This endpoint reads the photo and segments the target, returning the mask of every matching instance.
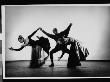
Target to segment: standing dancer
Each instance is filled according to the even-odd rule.
[[[74,40],[70,37],[64,38],[65,40],[65,45],[69,44],[70,46],[70,52],[69,50],[70,53],[69,54],[67,66],[69,68],[74,67],[72,68],[76,68],[76,66],[81,66],[81,65],[77,52],[77,43],[75,39]],[[65,52],[65,50],[59,58],[58,56],[58,61],[62,58]]]
[[[67,52],[65,53],[69,53],[69,49],[67,49],[67,46],[62,43],[64,42],[61,41],[64,36],[66,38],[68,36],[70,29],[72,25],[72,23],[69,23],[71,24],[67,27],[68,28],[63,31],[59,33],[58,34],[57,28],[54,28],[53,31],[54,34],[50,34],[45,31],[41,28],[40,29],[41,31],[49,37],[55,40],[56,41],[56,45],[55,48],[50,51],[51,66],[50,64],[49,67],[53,67],[54,66],[53,57],[53,53],[57,53],[56,52],[61,50]]]

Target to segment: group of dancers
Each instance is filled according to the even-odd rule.
[[[51,34],[47,32],[40,27],[36,30],[30,35],[25,39],[24,39],[22,35],[19,35],[18,40],[21,44],[22,43],[21,47],[17,49],[15,49],[12,47],[9,48],[10,50],[19,51],[23,49],[23,48],[27,46],[31,46],[32,48],[32,53],[31,57],[32,55],[31,59],[32,58],[31,62],[30,67],[36,67],[34,64],[36,64],[36,62],[38,63],[38,61],[39,63],[38,58],[40,58],[40,55],[38,55],[38,49],[40,52],[39,54],[41,54],[41,48],[42,49],[48,54],[44,59],[42,63],[41,63],[37,64],[37,68],[38,67],[41,67],[44,63],[45,65],[45,62],[48,58],[50,55],[51,65],[50,63],[49,67],[54,67],[53,54],[59,51],[62,51],[62,53],[58,60],[60,60],[66,52],[68,55],[69,53],[67,67],[70,68],[76,68],[76,66],[81,66],[80,60],[81,61],[87,60],[86,59],[86,58],[89,54],[88,50],[87,49],[87,48],[82,47],[80,43],[81,42],[77,42],[79,41],[70,37],[68,37],[69,32],[72,25],[72,23],[70,23],[68,27],[63,31],[62,30],[59,34],[57,28],[53,28],[53,33],[55,34]],[[56,41],[56,45],[55,48],[53,48],[50,52],[50,47],[51,49],[49,39],[42,36],[41,37],[37,36],[37,38],[40,40],[34,40],[30,38],[39,30],[42,31],[44,34],[53,39]],[[70,45],[70,49],[67,48],[68,45]]]

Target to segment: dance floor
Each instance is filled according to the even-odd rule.
[[[31,61],[9,61],[11,62],[6,62],[5,67],[5,77],[8,78],[13,77],[11,78],[17,77],[21,77],[19,78],[26,77],[37,77],[35,78],[46,77],[50,78],[53,77],[61,77],[66,78],[71,77],[75,78],[74,77],[76,78],[77,77],[81,78],[80,77],[82,78],[83,76],[83,78],[88,77],[92,78],[95,77],[110,77],[110,61],[81,61],[82,66],[81,64],[81,66],[77,66],[77,68],[76,69],[72,68],[68,68],[66,67],[67,61],[53,61],[55,62],[55,66],[53,67],[48,67],[48,66],[50,63],[50,61],[46,61],[46,62],[42,67],[38,68],[29,68],[29,62]]]

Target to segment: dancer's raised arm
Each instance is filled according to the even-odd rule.
[[[50,34],[45,31],[41,28],[39,28],[43,33],[49,37],[54,39],[54,35],[52,34]]]
[[[68,24],[70,25],[63,31],[59,33],[61,34],[59,35],[67,37],[69,33],[70,29],[72,25],[72,23]]]
[[[40,28],[39,28],[36,30],[30,35],[27,37],[31,38]]]

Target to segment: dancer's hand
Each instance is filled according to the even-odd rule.
[[[43,28],[39,27],[40,30],[43,30],[41,29]]]
[[[72,23],[69,24],[72,25]]]
[[[41,27],[40,27],[36,30],[40,30]]]
[[[14,51],[12,50],[15,50],[11,47],[11,48],[8,49]]]

